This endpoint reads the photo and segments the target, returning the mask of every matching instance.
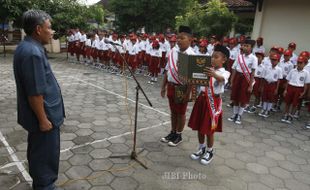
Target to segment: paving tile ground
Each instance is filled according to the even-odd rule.
[[[146,190],[170,189],[221,190],[234,189],[238,190],[291,189],[297,190],[310,189],[310,130],[303,129],[304,123],[309,116],[304,111],[300,119],[295,121],[291,126],[279,122],[282,113],[273,113],[271,118],[263,119],[256,115],[245,114],[241,127],[226,120],[232,111],[229,107],[224,107],[224,132],[216,135],[214,160],[207,166],[203,166],[197,161],[193,161],[188,157],[197,147],[196,133],[186,127],[184,133],[184,142],[177,147],[169,147],[158,140],[169,132],[170,124],[170,117],[167,99],[162,99],[159,94],[160,90],[160,84],[149,85],[145,76],[137,76],[154,106],[150,108],[141,93],[138,117],[137,151],[143,150],[138,158],[148,166],[147,171],[135,162],[128,159],[111,158],[109,157],[122,154],[129,155],[132,149],[132,128],[134,112],[135,85],[133,80],[118,76],[82,65],[68,64],[65,54],[51,54],[50,62],[62,89],[67,117],[61,129],[61,157],[59,179],[56,183],[61,185],[68,190],[127,190],[131,189]],[[27,133],[16,123],[16,96],[15,85],[12,68],[12,54],[6,58],[0,57],[0,130],[2,138],[0,144],[0,190],[6,190],[10,188],[18,190],[30,190],[29,182],[24,179],[27,175],[26,148]],[[224,105],[229,102],[229,90],[224,94]],[[188,117],[194,103],[190,103],[187,112]],[[124,92],[127,86],[127,94]]]

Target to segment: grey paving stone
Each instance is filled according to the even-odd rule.
[[[291,173],[286,170],[279,167],[272,167],[274,168],[270,168],[270,173],[273,175],[282,179],[288,179],[292,178],[292,177]]]
[[[91,156],[96,159],[106,158],[110,156],[112,154],[111,151],[110,151],[106,149],[96,149],[91,152],[90,153]]]
[[[90,168],[94,170],[95,171],[99,171],[108,170],[113,166],[113,162],[107,159],[94,159],[96,160],[92,160],[89,164]]]
[[[126,177],[122,178],[115,178],[111,184],[111,187],[115,189],[120,189],[133,190],[137,188],[138,186],[138,184],[133,178],[129,177]]]
[[[68,160],[71,165],[87,165],[90,161],[91,163],[92,158],[89,155],[85,154],[79,154],[75,155]]]
[[[260,182],[264,184],[273,189],[278,188],[282,188],[284,187],[284,183],[282,179],[279,178],[272,175],[266,174],[268,175],[263,174],[265,175],[260,175],[260,179],[259,177]]]
[[[247,169],[255,173],[260,174],[267,174],[268,172],[268,168],[263,165],[255,163],[249,163],[245,166],[247,166]]]
[[[250,183],[248,186],[248,190],[272,190],[272,189],[263,184],[259,183]]]
[[[92,171],[91,170],[89,167],[85,166],[74,166],[72,167],[64,173],[71,179],[76,179],[85,178],[90,175]]]

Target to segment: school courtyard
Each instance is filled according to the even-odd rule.
[[[131,133],[133,126],[135,99],[135,84],[133,80],[129,79],[83,65],[71,64],[67,62],[65,54],[50,54],[50,62],[63,94],[67,117],[61,129],[61,156],[59,178],[57,183],[67,190],[129,190],[133,189],[146,190],[172,189],[179,190],[183,189],[204,190],[258,190],[279,189],[310,190],[310,130],[303,129],[304,123],[309,116],[304,111],[299,120],[295,120],[292,125],[280,123],[281,113],[273,113],[270,118],[264,119],[256,115],[245,114],[243,118],[243,124],[239,126],[226,120],[233,111],[225,105],[229,102],[229,90],[224,94],[224,132],[215,136],[215,157],[209,166],[203,166],[197,161],[190,160],[189,155],[197,149],[197,134],[186,127],[183,135],[184,141],[177,147],[170,147],[166,144],[159,142],[159,139],[167,134],[170,128],[170,121],[168,101],[160,97],[160,83],[152,85],[147,84],[149,78],[139,75],[138,79],[154,106],[150,108],[141,92],[138,117],[137,151],[143,150],[138,157],[149,169],[144,169],[141,165],[129,159],[109,158],[116,155],[129,155],[132,149],[133,137]],[[16,92],[12,66],[12,55],[8,54],[6,58],[0,55],[0,180],[0,190],[30,190],[31,179],[27,170],[26,153],[27,143],[27,133],[16,123]],[[188,118],[194,103],[190,103],[187,112]]]

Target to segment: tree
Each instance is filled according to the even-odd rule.
[[[174,27],[176,22],[175,17],[176,15],[184,13],[185,9],[194,0],[175,0],[171,1],[161,0],[134,0],[130,1],[126,0],[111,0],[110,7],[111,11],[115,13],[116,17],[116,25],[118,30],[125,32],[127,32],[131,30],[135,31],[144,26],[147,32],[162,32],[168,27]]]
[[[215,34],[219,36],[227,35],[230,30],[235,22],[236,22],[236,18],[235,14],[228,9],[226,3],[224,3],[219,0],[211,0],[204,4],[200,4],[197,0],[187,8],[187,12],[183,15],[181,15],[176,17],[177,22],[177,26],[183,24],[189,25],[193,28],[194,32],[198,33],[198,35],[203,36],[207,35],[207,36]]]
[[[79,28],[84,30],[88,30],[91,26],[88,21],[95,21],[99,24],[103,23],[104,14],[104,10],[102,6],[96,5],[88,7],[84,5],[79,4],[76,0],[44,0],[46,1],[38,0],[1,0],[0,9],[0,18],[2,22],[14,21],[14,25],[17,27],[21,27],[20,23],[20,19],[24,11],[31,9],[40,9],[46,12],[52,16],[52,26],[56,33],[55,37],[57,38],[65,34],[68,29],[73,28]]]

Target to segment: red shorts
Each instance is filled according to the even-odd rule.
[[[293,104],[292,105],[295,107],[299,105],[297,104],[299,104],[301,100],[300,96],[303,91],[304,91],[304,87],[298,87],[292,86],[288,84],[287,91],[287,93],[285,97],[285,101],[287,105]]]
[[[280,79],[280,82],[278,92],[278,94],[281,98],[283,95],[283,93],[287,84],[287,80],[285,79]]]
[[[275,95],[275,91],[277,87],[277,82],[268,83],[267,81],[263,79],[263,91],[262,98],[263,102],[266,102],[273,103],[277,101],[277,95]]]
[[[96,48],[92,48],[92,55],[93,59],[97,59],[98,55],[98,50]]]
[[[151,57],[151,61],[149,67],[150,72],[153,74],[158,74],[160,71],[160,67],[159,69],[160,65],[160,61],[161,61],[160,59],[162,58],[156,57]]]
[[[250,99],[251,93],[248,92],[248,89],[249,85],[247,81],[242,73],[236,72],[236,74],[234,78],[233,85],[231,93],[231,100],[235,102],[237,104],[248,104]]]
[[[143,64],[144,63],[145,51],[140,51],[139,54],[139,64]]]
[[[176,114],[185,115],[187,108],[187,102],[185,103],[175,103],[175,86],[177,86],[178,85],[168,82],[167,91],[167,96],[169,101],[169,105],[171,112],[172,113]]]
[[[260,98],[261,96],[261,88],[260,90],[262,82],[263,79],[255,77],[255,83],[253,87],[253,91],[252,93],[254,94],[255,98]]]
[[[189,121],[188,126],[193,129],[191,130],[196,130],[200,133],[206,135],[211,135],[215,132],[222,132],[222,112],[219,116],[217,128],[212,130],[211,123],[212,122],[207,104],[206,96],[202,94],[200,94],[195,102]],[[217,104],[222,99],[219,97],[214,99],[214,100]]]
[[[136,69],[137,65],[136,55],[129,55],[128,57],[128,61],[127,61],[130,67],[131,65],[132,69]]]

